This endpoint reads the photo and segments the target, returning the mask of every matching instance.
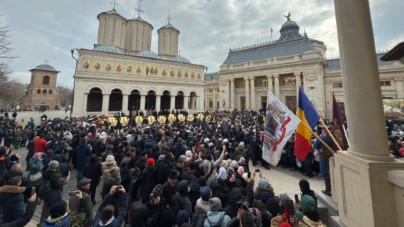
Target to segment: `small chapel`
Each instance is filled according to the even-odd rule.
[[[97,18],[99,22],[98,39],[93,49],[78,49],[78,60],[74,78],[75,82],[73,111],[76,116],[105,114],[111,115],[121,110],[126,114],[132,111],[138,111],[186,109],[190,112],[201,112],[204,107],[204,73],[207,67],[192,62],[179,54],[179,41],[180,31],[172,24],[170,15],[168,15],[166,24],[157,30],[158,42],[158,53],[153,53],[151,49],[153,30],[153,25],[145,20],[142,16],[144,12],[140,7],[135,10],[137,15],[129,20],[119,13],[113,3],[112,9],[98,14]]]

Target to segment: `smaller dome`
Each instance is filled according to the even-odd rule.
[[[138,21],[143,22],[149,24],[152,28],[153,30],[153,28],[152,24],[144,20],[144,19],[140,17],[136,17],[134,18],[128,19],[128,21]]]
[[[171,23],[167,24],[161,27],[159,30],[165,28],[171,28],[179,32],[181,32],[171,24],[169,24]]]
[[[298,24],[294,21],[290,20],[288,20],[282,25],[281,30],[289,28],[296,28],[300,29],[299,28]]]
[[[41,64],[39,65],[33,69],[29,70],[31,71],[34,70],[38,70],[53,71],[58,72],[54,67],[48,64]]]
[[[177,56],[172,58],[169,60],[178,62],[183,63],[192,64],[189,60],[185,58],[180,56]]]
[[[161,59],[161,57],[157,54],[153,52],[149,51],[142,51],[138,53],[134,56],[149,58],[157,59]]]
[[[103,12],[99,14],[98,14],[97,18],[102,14],[106,14],[113,15],[111,14],[118,15],[123,18],[125,18],[123,16],[118,13],[115,9],[111,9],[113,10],[110,10]]]
[[[117,54],[124,54],[124,52],[120,49],[116,47],[110,46],[99,46],[93,49],[95,51],[105,52]]]

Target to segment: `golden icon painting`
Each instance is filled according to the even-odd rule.
[[[99,72],[101,68],[101,64],[100,61],[95,61],[94,66],[94,71],[95,71]]]
[[[119,62],[116,66],[116,71],[117,73],[121,73],[122,71],[122,64],[120,63]]]
[[[105,71],[107,72],[111,72],[112,68],[112,63],[111,62],[107,62],[105,67]]]
[[[83,66],[84,70],[88,70],[90,66],[90,60],[86,59],[85,61],[84,59],[84,63]]]

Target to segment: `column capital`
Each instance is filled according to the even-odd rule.
[[[252,80],[255,80],[255,76],[253,76],[249,78]]]
[[[229,81],[234,82],[235,79],[233,78],[229,78]]]
[[[394,78],[395,81],[403,81],[403,78]]]
[[[244,77],[244,80],[248,80],[250,78],[248,77]]]
[[[297,76],[299,75],[300,77],[301,73],[302,72],[294,72],[294,75]]]
[[[279,74],[276,74],[272,76],[275,78],[279,78]]]
[[[158,96],[163,96],[160,94],[156,94],[156,98]]]

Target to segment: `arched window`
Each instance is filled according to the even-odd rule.
[[[39,88],[37,91],[37,94],[41,94],[41,90]]]
[[[42,92],[42,94],[47,94],[47,90],[44,89]]]
[[[52,90],[49,90],[49,94],[52,94]]]
[[[50,80],[49,76],[44,76],[43,79],[43,85],[49,85],[49,80]]]

